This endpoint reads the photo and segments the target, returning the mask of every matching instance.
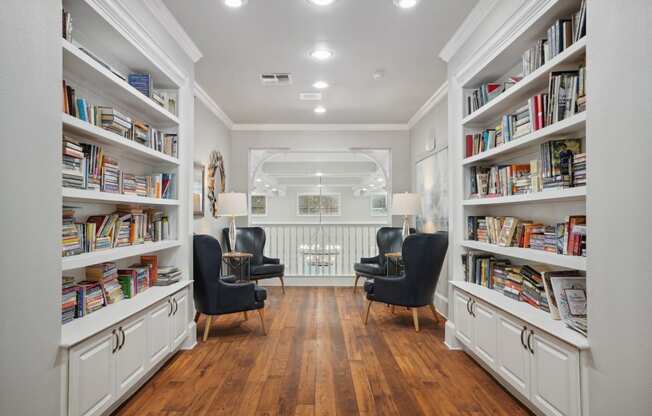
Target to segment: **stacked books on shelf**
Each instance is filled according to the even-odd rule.
[[[153,89],[153,80],[151,74],[147,73],[131,73],[128,77],[128,83],[142,94],[150,98],[152,97]]]
[[[469,167],[469,188],[470,198],[489,198],[525,194],[552,189],[562,189],[586,185],[586,153],[581,153],[582,145],[581,139],[563,139],[543,143],[540,147],[540,160],[531,160],[525,164],[496,165],[488,167],[474,166]]]
[[[118,278],[125,298],[132,298],[139,293],[143,292],[149,288],[149,265],[132,265],[130,267],[118,270]]]
[[[518,247],[545,251],[556,254],[575,256],[586,256],[586,236],[587,232],[586,221],[586,216],[569,216],[566,222],[549,225],[523,220],[513,217],[469,216],[467,220],[467,239],[497,245],[503,247]]]
[[[102,128],[127,139],[175,158],[178,158],[178,134],[169,132],[164,132],[135,119],[112,107],[90,104],[86,99],[77,97],[76,89],[63,80],[63,111],[70,115],[88,123]]]
[[[74,320],[76,314],[77,306],[77,289],[75,283],[75,278],[72,276],[62,276],[62,324],[64,324]]]
[[[182,273],[177,267],[171,266],[163,266],[158,269],[158,278],[155,284],[157,286],[167,286],[175,283],[179,281]]]
[[[85,316],[102,308],[105,306],[106,302],[102,288],[99,283],[91,281],[83,281],[77,284],[77,312],[76,317],[79,318]]]
[[[85,189],[87,185],[85,172],[86,170],[86,161],[84,156],[83,149],[79,143],[69,138],[64,136],[62,142],[62,176],[63,186],[81,189]]]
[[[157,284],[158,276],[158,256],[154,255],[145,255],[140,257],[140,264],[148,266],[149,280],[150,286],[154,286]]]
[[[467,95],[466,99],[467,115],[468,115],[477,110],[510,88],[523,78],[519,76],[509,77],[505,82],[492,82],[484,83],[479,87],[470,91]]]
[[[87,281],[91,281],[99,283],[101,287],[107,304],[117,303],[124,298],[121,286],[118,281],[118,269],[115,263],[103,263],[87,267],[85,271]]]
[[[75,222],[75,212],[73,207],[63,206],[62,211],[62,256],[65,257],[78,254],[84,252],[83,242],[80,234],[80,230],[78,226]]]
[[[586,277],[583,273],[575,271],[551,271],[543,274],[543,279],[546,296],[550,306],[551,317],[557,320],[561,320],[570,328],[586,336],[588,335],[587,306],[586,281]]]
[[[102,162],[101,175],[101,183],[100,190],[103,192],[116,193],[120,193],[121,189],[120,179],[121,177],[121,172],[118,166],[118,162],[114,159],[104,155]]]

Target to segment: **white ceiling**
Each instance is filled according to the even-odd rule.
[[[199,83],[233,121],[240,124],[313,123],[406,123],[446,79],[446,67],[437,55],[478,0],[422,0],[415,9],[403,10],[394,6],[392,0],[338,0],[329,7],[317,7],[305,0],[250,0],[242,9],[228,9],[221,0],[163,0],[166,5],[203,53],[203,58],[196,64],[196,78]],[[298,101],[298,93],[314,91],[311,83],[320,79],[328,81],[332,86],[324,91],[322,103],[329,111],[323,115],[315,115],[312,110],[318,103]],[[263,86],[258,78],[262,72],[290,72],[294,83],[289,86]],[[335,57],[327,62],[314,62],[307,53],[317,45],[324,45],[335,52]],[[372,73],[380,69],[384,71],[384,78],[377,81],[372,78]]]

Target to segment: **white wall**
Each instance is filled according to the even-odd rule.
[[[256,148],[289,148],[293,150],[344,150],[350,148],[383,148],[391,150],[392,162],[392,192],[403,192],[411,190],[409,131],[233,131],[231,135],[232,139],[232,166],[230,174],[232,179],[231,184],[232,189],[237,192],[248,192],[248,169],[249,149]],[[394,218],[394,224],[400,227],[401,223],[399,218]]]
[[[652,411],[652,266],[650,261],[652,220],[650,215],[652,180],[647,172],[652,156],[650,134],[652,54],[652,4],[648,1],[631,1],[591,0],[588,11],[587,84],[589,101],[587,118],[589,195],[586,202],[590,234],[588,244],[588,296],[589,336],[593,362],[589,374],[591,415],[649,415]]]
[[[448,152],[448,109],[447,96],[445,95],[410,129],[410,160],[411,190],[416,192],[416,163],[435,152]],[[448,260],[451,256],[447,256],[440,275],[435,297],[435,304],[438,310],[443,314],[447,316],[448,310],[448,282],[451,278],[448,266]],[[434,145],[436,139],[436,145]]]
[[[3,150],[0,154],[0,194],[2,198],[2,214],[0,218],[0,257],[2,288],[0,292],[0,415],[50,415],[58,413],[60,402],[60,379],[57,363],[60,339],[61,265],[60,255],[61,217],[60,164],[61,114],[61,6],[58,2],[9,0],[3,2],[0,17],[0,54],[3,60],[0,72],[0,133]]]
[[[194,161],[203,164],[206,169],[205,173],[207,181],[209,159],[210,153],[214,150],[220,151],[224,159],[226,178],[226,189],[228,191],[231,180],[231,144],[230,131],[219,118],[208,109],[204,103],[195,98],[194,143]],[[204,203],[205,209],[203,217],[195,217],[193,221],[193,232],[199,234],[209,234],[221,240],[222,228],[229,226],[225,218],[215,218],[211,213],[207,196],[208,191],[205,183],[205,199]]]

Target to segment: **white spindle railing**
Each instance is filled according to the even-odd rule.
[[[266,235],[265,256],[279,258],[285,266],[285,274],[289,276],[350,276],[354,275],[353,266],[362,257],[369,257],[377,255],[376,234],[381,225],[368,225],[330,224],[321,226],[321,237],[319,225],[260,225],[265,231]],[[320,249],[337,253],[331,254],[311,254],[311,248],[313,253]],[[323,263],[320,267],[314,263]]]

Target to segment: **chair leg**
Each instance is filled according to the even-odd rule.
[[[367,325],[370,312],[370,311],[373,301],[369,300],[368,303],[367,309],[364,321],[364,324]]]
[[[419,332],[420,330],[419,326],[418,309],[416,308],[412,308],[412,312],[414,325],[416,332]]]
[[[208,315],[206,320],[205,325],[203,339],[204,342],[207,341],[210,330],[212,318],[212,316]]]
[[[244,320],[247,321],[248,319],[247,311],[245,311],[243,312]]]
[[[356,293],[357,291],[357,285],[359,278],[359,276],[356,272],[355,277],[354,284],[353,293]]]
[[[194,320],[195,323],[197,323],[199,319],[201,314],[199,313],[201,312],[196,312]]]
[[[437,314],[436,309],[432,303],[429,307],[432,313],[437,324],[438,326],[440,323],[440,321],[438,313]]]
[[[257,309],[257,311],[259,315],[261,323],[262,330],[264,335],[267,335],[264,321],[264,313],[263,308],[259,308],[261,309]]]
[[[281,282],[282,292],[284,294],[285,294],[284,277],[285,276],[279,276]]]
[[[395,314],[395,305],[391,305],[391,313],[394,314]]]

